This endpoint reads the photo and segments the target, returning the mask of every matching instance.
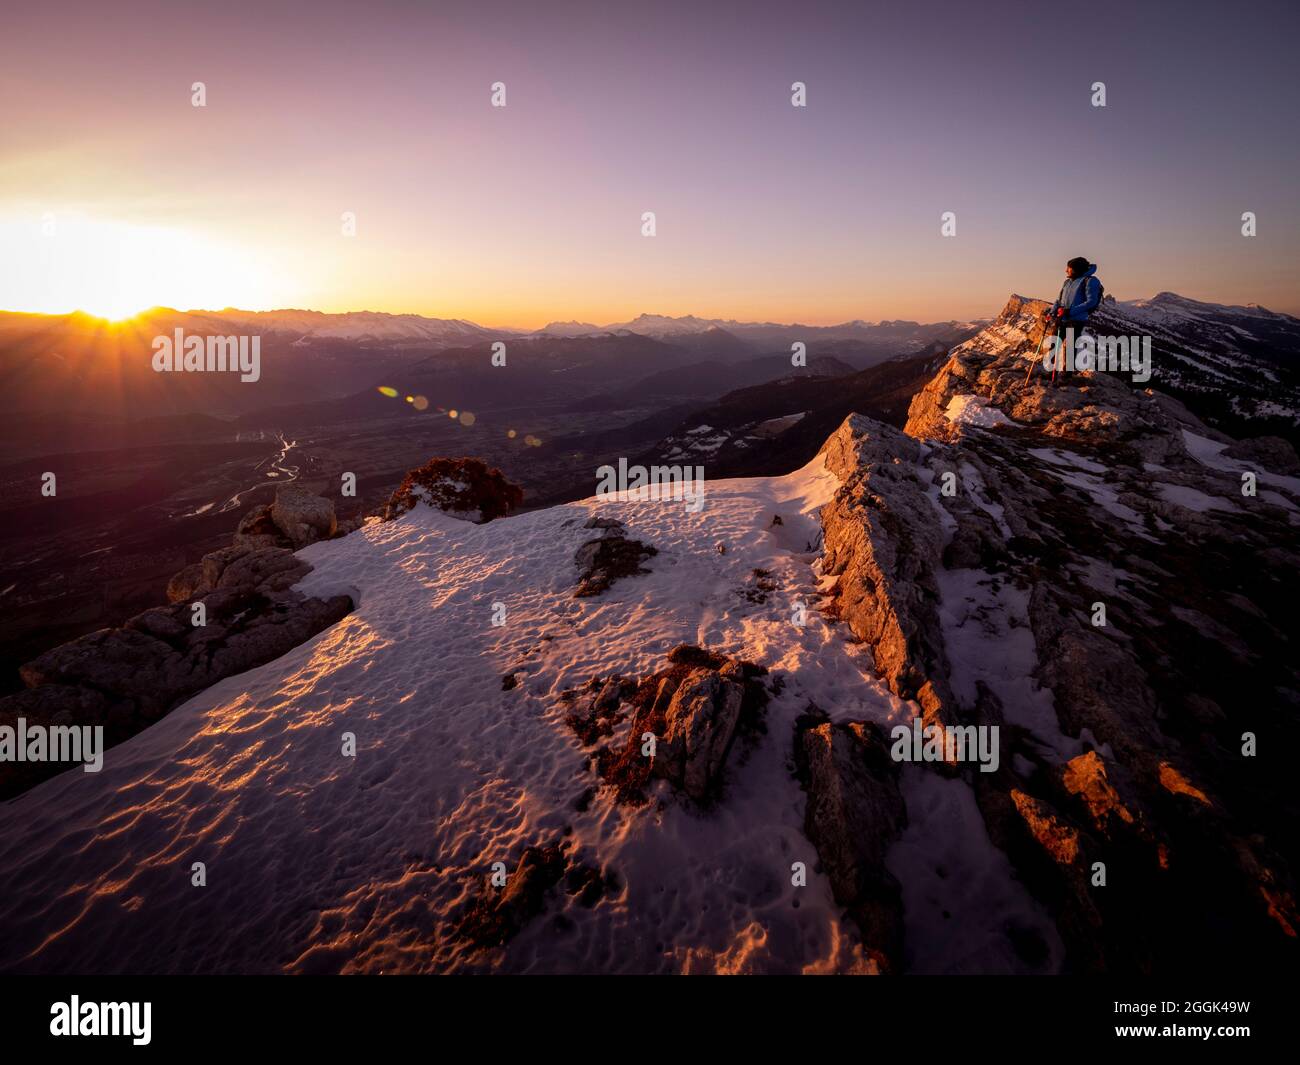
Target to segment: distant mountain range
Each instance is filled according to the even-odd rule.
[[[531,332],[487,327],[465,320],[362,311],[334,314],[308,310],[246,311],[180,311],[157,307],[118,325],[81,313],[55,316],[0,312],[0,404],[11,434],[67,433],[70,419],[120,423],[195,414],[221,418],[300,411],[303,418],[318,419],[333,405],[353,417],[389,402],[374,390],[382,385],[427,398],[430,407],[481,409],[563,404],[575,410],[713,401],[731,392],[793,375],[833,377],[861,371],[893,359],[944,354],[990,325],[985,321],[850,321],[829,327],[645,314],[605,326],[561,320]],[[1300,319],[1259,307],[1212,304],[1165,292],[1148,299],[1106,302],[1095,317],[1098,327],[1151,336],[1157,353],[1155,385],[1190,403],[1230,432],[1241,419],[1266,419],[1272,432],[1289,435],[1300,406],[1295,366],[1300,347]],[[179,330],[201,336],[251,334],[261,336],[262,376],[256,383],[241,383],[234,374],[156,374],[151,367],[151,339]],[[493,364],[491,344],[507,344],[507,366]],[[807,366],[791,364],[792,347],[806,345]]]
[[[905,320],[873,322],[858,320],[830,326],[725,320],[643,314],[632,320],[600,326],[576,321],[553,322],[538,330],[485,326],[463,319],[441,319],[419,315],[364,311],[333,313],[295,309],[248,311],[233,308],[183,311],[157,306],[137,315],[132,321],[174,323],[196,331],[229,332],[232,324],[267,335],[288,336],[301,345],[340,341],[366,345],[455,346],[475,341],[517,338],[566,338],[633,333],[658,339],[683,338],[723,332],[752,343],[771,343],[785,338],[826,339],[919,339],[917,335],[982,323],[945,322],[925,324]],[[66,315],[42,315],[0,311],[0,334],[69,326],[90,328],[105,321],[77,311]]]
[[[0,410],[39,422],[34,431],[62,431],[47,421],[51,415],[113,421],[194,413],[222,417],[341,399],[388,385],[410,394],[425,394],[433,405],[519,405],[542,400],[574,402],[599,393],[634,387],[643,379],[709,364],[705,376],[669,388],[670,393],[706,399],[790,372],[793,343],[803,342],[809,359],[833,355],[848,372],[892,358],[954,345],[977,331],[974,323],[853,322],[831,328],[647,316],[603,328],[577,323],[554,323],[539,331],[488,328],[465,320],[366,312],[331,314],[311,310],[246,311],[181,311],[156,307],[119,324],[81,313],[46,315],[0,312]],[[152,339],[179,331],[191,336],[260,336],[261,379],[251,384],[227,374],[160,374],[152,371]],[[509,372],[491,362],[492,343],[507,343]]]

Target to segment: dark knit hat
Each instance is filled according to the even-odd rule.
[[[1082,275],[1091,265],[1085,257],[1076,257],[1067,261],[1067,266],[1073,268],[1074,274],[1078,276]]]

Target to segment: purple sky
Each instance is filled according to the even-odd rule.
[[[1297,5],[996,3],[791,4],[403,3],[83,3],[8,5],[0,38],[0,239],[0,309],[65,310],[89,301],[117,269],[115,302],[408,311],[527,327],[570,317],[605,323],[644,312],[829,323],[858,317],[939,319],[994,315],[1010,292],[1053,296],[1069,256],[1096,260],[1108,290],[1122,299],[1168,291],[1300,313],[1300,210],[1296,199]],[[39,224],[47,215],[69,220],[60,250],[49,251]],[[140,257],[112,259],[114,242],[137,231]],[[808,108],[790,107],[790,84],[807,82]],[[957,237],[939,237],[941,212],[957,212]],[[489,85],[506,82],[508,107],[490,107]],[[190,106],[191,82],[206,82],[208,107]],[[357,213],[357,237],[340,236],[341,212]],[[1240,235],[1242,212],[1258,214],[1258,237]],[[1090,106],[1092,82],[1105,81],[1108,107]],[[656,212],[658,235],[641,237],[641,212]]]

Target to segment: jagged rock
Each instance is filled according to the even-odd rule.
[[[283,654],[347,614],[353,605],[346,595],[323,600],[293,595],[268,596],[261,591],[241,596],[221,592],[202,600],[208,608],[208,625],[192,626],[187,604],[153,609],[131,619],[122,628],[100,630],[48,651],[20,668],[20,675],[27,686],[75,685],[131,702],[143,718],[154,719],[186,697],[232,674],[243,672]]]
[[[498,469],[490,468],[480,460],[468,458],[434,458],[424,465],[408,472],[384,509],[384,520],[391,520],[408,512],[417,505],[423,503],[458,517],[477,522],[486,522],[505,515],[519,506],[523,499],[523,490],[507,480]]]
[[[283,548],[259,546],[248,540],[206,554],[201,561],[187,566],[172,578],[168,586],[168,598],[171,603],[182,602],[206,595],[218,589],[241,593],[259,589],[265,592],[287,590],[310,571],[310,566],[290,551]]]
[[[668,654],[668,667],[635,682],[615,676],[604,682],[595,677],[581,693],[564,693],[571,708],[566,719],[585,744],[613,732],[613,725],[632,716],[625,738],[595,751],[595,769],[614,789],[617,800],[638,805],[645,801],[644,790],[653,776],[664,779],[697,801],[708,802],[718,794],[724,762],[740,733],[755,734],[761,730],[761,712],[768,695],[760,679],[767,670],[752,663],[690,645],[679,645]],[[657,740],[652,758],[643,754],[643,735],[652,734]]]
[[[488,948],[503,945],[546,908],[547,898],[554,888],[563,884],[565,892],[586,908],[594,906],[608,893],[617,888],[617,878],[609,871],[604,872],[566,853],[567,844],[558,841],[542,846],[530,846],[525,849],[515,869],[499,891],[490,889],[475,899],[460,924],[459,933],[478,946]]]
[[[380,520],[364,514],[357,514],[352,517],[345,519],[340,519],[337,524],[336,536],[344,536],[366,525],[368,521],[375,520]]]
[[[575,553],[574,561],[581,569],[578,586],[573,594],[575,598],[596,596],[605,591],[617,580],[623,577],[648,573],[641,565],[644,560],[657,555],[657,549],[651,545],[628,539],[616,531],[607,530],[605,535],[586,542]]]
[[[20,667],[20,677],[29,688],[50,684],[83,686],[100,692],[109,692],[135,703],[146,718],[158,717],[176,684],[182,660],[169,643],[128,626],[117,629],[102,629],[52,649]]]
[[[462,923],[461,934],[481,946],[498,946],[513,937],[530,920],[544,909],[547,892],[561,881],[565,873],[565,857],[560,843],[553,843],[544,847],[532,846],[526,848],[518,864],[497,897],[486,895],[477,901]]]
[[[294,549],[300,548],[334,535],[337,527],[333,502],[296,485],[286,485],[277,490],[275,501],[269,508],[269,516],[274,525],[287,538]]]
[[[1071,736],[1088,729],[1102,742],[1111,744],[1128,759],[1141,759],[1162,743],[1158,720],[1158,699],[1142,667],[1127,647],[1119,646],[1098,627],[1081,624],[1076,612],[1049,579],[1036,584],[1029,596],[1029,619],[1040,654],[1037,678],[1055,694],[1055,710],[1061,726]]]
[[[167,586],[168,606],[146,609],[116,628],[102,629],[52,649],[20,667],[19,674],[29,690],[0,700],[0,723],[7,714],[49,715],[60,713],[80,724],[105,724],[107,744],[115,744],[142,730],[181,702],[224,678],[254,668],[282,655],[344,617],[354,606],[345,594],[325,600],[305,597],[291,589],[312,567],[286,547],[301,546],[338,532],[332,503],[292,484],[278,489],[275,503],[252,508],[240,521],[231,546],[212,552],[173,575]],[[14,774],[0,770],[0,799],[23,789],[62,767],[49,766]],[[203,603],[207,623],[195,627],[192,603]]]
[[[278,548],[257,548],[234,546],[205,556],[203,591],[222,589],[238,593],[257,589],[265,592],[287,590],[309,572],[311,567],[292,552]]]
[[[876,669],[897,695],[921,703],[927,724],[953,721],[945,651],[937,609],[939,595],[933,572],[940,566],[943,543],[934,508],[916,471],[920,453],[918,443],[893,428],[858,415],[850,415],[823,448],[827,468],[844,482],[832,501],[822,509],[825,549],[822,572],[839,578],[834,592],[837,611],[855,635],[871,644]]]
[[[273,516],[273,507],[269,503],[251,508],[241,519],[233,539],[233,544],[257,548],[270,547],[292,548],[304,545],[296,544],[277,524]]]
[[[1170,420],[1160,401],[1111,374],[1088,371],[1060,375],[1056,383],[1039,367],[1025,380],[1041,334],[1041,314],[1048,304],[1013,296],[994,325],[953,350],[945,367],[912,399],[905,431],[918,438],[954,442],[975,433],[990,431],[953,418],[953,405],[971,398],[1005,414],[1013,427],[1031,426],[1047,436],[1094,446],[1122,441],[1129,443],[1167,428]]]
[[[1108,775],[1105,763],[1097,751],[1090,751],[1069,761],[1064,768],[1062,778],[1065,789],[1083,802],[1096,829],[1106,835],[1137,827],[1139,813],[1125,803]]]
[[[192,632],[192,622],[185,612],[166,607],[150,608],[128,620],[124,627],[148,634],[172,643]]]
[[[263,612],[232,620],[219,641],[213,645],[200,634],[194,642],[202,646],[202,653],[210,656],[208,674],[201,679],[200,688],[206,688],[223,677],[241,673],[280,656],[334,624],[350,613],[354,605],[348,596],[340,595],[326,599],[291,597],[272,599]],[[220,616],[219,623],[228,619]]]
[[[111,705],[102,693],[90,688],[50,683],[23,690],[5,698],[0,723],[12,725],[14,719],[21,716],[31,724],[52,725],[101,725],[107,723]]]
[[[1101,371],[1024,378],[1042,304],[1013,297],[997,322],[954,350],[936,376],[913,400],[902,440],[866,421],[847,420],[823,451],[842,488],[822,513],[828,548],[822,571],[838,576],[837,606],[856,634],[871,643],[878,669],[894,692],[922,703],[924,684],[936,693],[940,714],[987,724],[1037,720],[1031,744],[975,789],[990,833],[1056,916],[1072,969],[1116,972],[1193,964],[1188,927],[1217,958],[1284,957],[1295,932],[1294,858],[1284,857],[1273,802],[1291,792],[1287,779],[1260,764],[1244,776],[1235,749],[1263,721],[1300,740],[1295,693],[1300,687],[1292,636],[1273,623],[1300,597],[1300,495],[1284,482],[1269,481],[1269,496],[1243,503],[1238,472],[1191,454],[1193,436],[1223,446],[1222,455],[1281,473],[1295,458],[1286,441],[1233,442],[1178,399]],[[988,687],[982,658],[1019,654],[1015,674]],[[1044,764],[1033,747],[1084,744],[1105,747]],[[1091,886],[1093,860],[1124,869],[1104,890]],[[1122,329],[1128,309],[1114,305],[1098,328]],[[988,417],[949,417],[972,403]],[[944,473],[954,473],[949,493],[935,490]],[[963,662],[949,658],[953,644],[962,646]],[[1213,911],[1230,898],[1229,916]],[[1040,717],[1047,697],[1052,721]]]
[[[222,679],[251,669],[281,656],[347,615],[354,608],[350,597],[308,598],[287,588],[311,568],[288,551],[237,546],[205,557],[201,586],[188,591],[205,605],[207,624],[195,627],[189,601],[146,610],[118,628],[103,629],[49,650],[21,667],[18,674],[30,690],[0,700],[0,723],[8,715],[64,719],[79,725],[104,724],[106,743],[113,745],[144,729],[180,703]],[[16,775],[0,772],[0,797],[7,797],[66,766],[48,765]]]
[[[1300,491],[1274,478],[1256,499],[1241,496],[1239,471],[1224,467],[1198,439],[1223,446],[1221,455],[1282,474],[1294,459],[1288,443],[1266,440],[1237,443],[1193,412],[1196,394],[1185,389],[1175,398],[1107,372],[1026,375],[1042,303],[1014,298],[992,326],[954,350],[931,382],[912,400],[905,435],[851,416],[822,451],[841,487],[822,513],[827,548],[821,570],[836,579],[834,608],[871,647],[878,672],[896,694],[920,702],[927,717],[1003,724],[1019,756],[974,783],[989,834],[1056,918],[1071,969],[1112,972],[1173,971],[1196,962],[1190,942],[1227,963],[1285,956],[1295,941],[1295,856],[1279,843],[1281,825],[1297,812],[1285,772],[1239,756],[1243,733],[1275,727],[1287,748],[1300,737],[1300,671],[1292,634],[1278,623],[1300,598]],[[1098,328],[1124,330],[1129,308],[1114,304]],[[1105,890],[1092,886],[1092,863],[1109,861],[1112,877]],[[1157,343],[1179,350],[1154,317]],[[983,417],[949,417],[973,405]],[[1193,344],[1210,328],[1198,317]]]
[[[616,675],[606,679],[595,677],[581,690],[563,692],[560,698],[568,707],[565,720],[584,745],[591,745],[600,738],[612,735],[614,727],[622,717],[618,712],[622,700],[631,696],[637,687],[635,682]]]
[[[889,755],[888,746],[878,727],[869,722],[818,723],[805,719],[803,728],[796,726],[795,755],[808,795],[804,830],[817,851],[820,862],[831,884],[836,902],[846,908],[860,929],[867,954],[883,973],[898,973],[902,960],[903,914],[900,884],[885,866],[885,854],[907,825],[906,808],[898,784],[898,768]]]
[[[743,696],[743,686],[705,667],[691,671],[674,690],[664,713],[665,727],[654,762],[654,772],[682,789],[695,800],[703,799],[715,782],[733,738],[740,713]]]
[[[1019,790],[1012,790],[1011,797],[1019,814],[1035,839],[1049,856],[1060,865],[1070,867],[1078,865],[1081,853],[1079,832],[1060,818],[1045,802]]]
[[[187,601],[200,594],[204,580],[204,567],[202,562],[196,562],[188,565],[174,575],[169,581],[166,592],[168,601],[173,603]]]

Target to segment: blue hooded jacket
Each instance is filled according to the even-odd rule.
[[[1055,319],[1058,308],[1066,307],[1065,321],[1084,323],[1099,304],[1101,293],[1101,283],[1095,276],[1097,268],[1093,263],[1084,273],[1082,277],[1065,279],[1057,300],[1051,307],[1050,316]]]

